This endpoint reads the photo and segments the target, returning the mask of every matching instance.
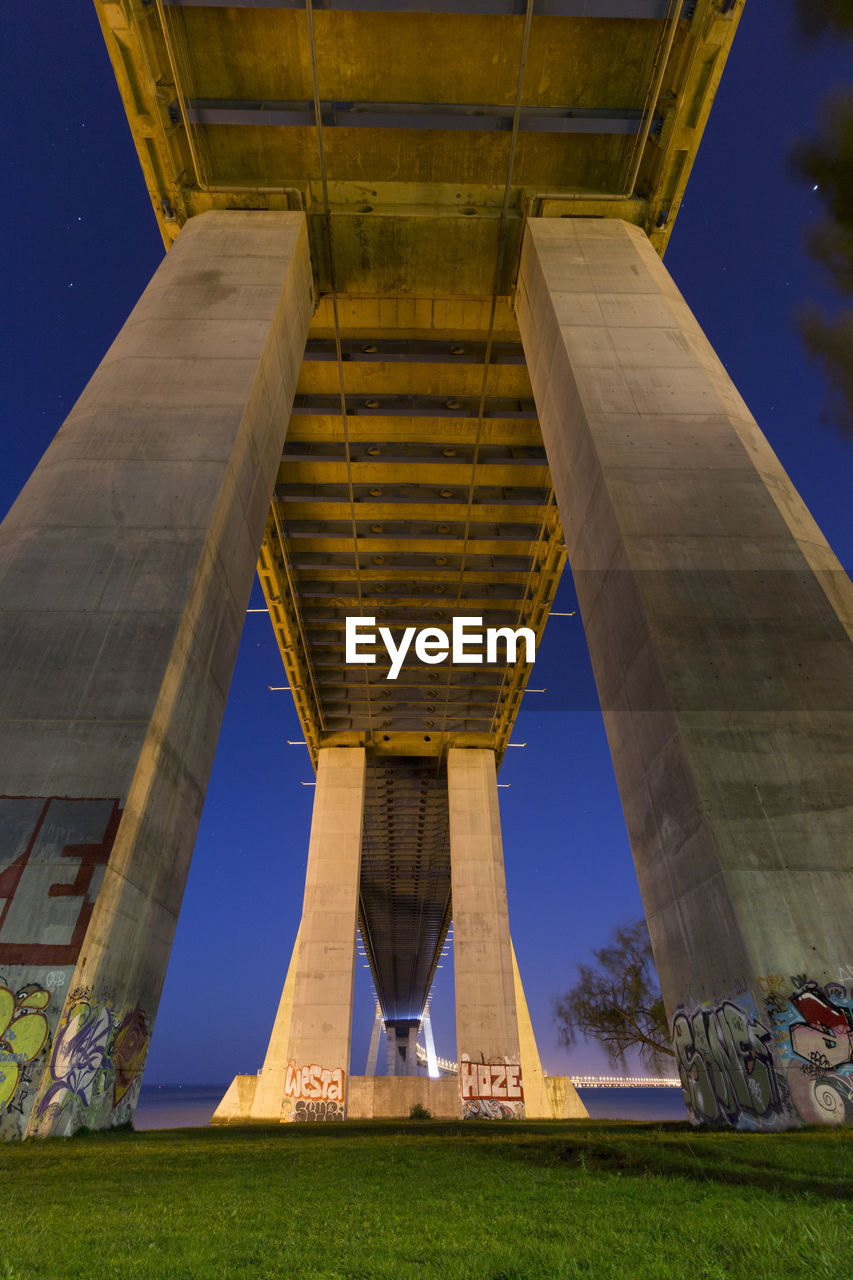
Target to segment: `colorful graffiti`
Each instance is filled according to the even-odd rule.
[[[345,1075],[343,1068],[328,1068],[315,1064],[299,1066],[291,1061],[286,1068],[284,1095],[294,1103],[290,1109],[289,1119],[294,1121],[303,1120],[331,1120],[344,1118]]]
[[[773,1026],[778,1055],[784,1067],[792,1103],[801,1120],[807,1123],[853,1124],[853,985],[833,981],[822,986],[803,975],[792,976],[787,983],[776,974],[759,979],[769,1019]]]
[[[514,1104],[488,1098],[479,1099],[463,1099],[463,1119],[514,1119],[521,1118]]]
[[[145,1016],[138,1004],[119,1019],[107,1004],[94,1002],[89,992],[80,991],[72,994],[69,1007],[57,1030],[49,1065],[50,1080],[35,1109],[34,1116],[37,1122],[47,1115],[56,1116],[75,1103],[85,1111],[99,1103],[112,1091],[107,1106],[113,1112],[126,1097],[131,1087],[139,1078],[148,1043],[149,1033]]]
[[[70,1009],[61,1024],[55,1039],[50,1065],[51,1083],[37,1105],[36,1116],[41,1117],[51,1105],[60,1109],[74,1097],[86,1108],[91,1104],[94,1092],[101,1095],[108,1066],[107,1045],[112,1027],[112,1015],[108,1009],[97,1005],[93,1006],[86,1000],[78,1000]]]
[[[740,1128],[777,1128],[788,1107],[787,1092],[777,1070],[773,1049],[774,1033],[760,1022],[752,997],[744,994],[738,997],[740,1003],[729,1000],[712,1007],[701,1006],[691,1013],[678,1009],[673,1020],[673,1042],[686,1105],[694,1122],[727,1125]]]
[[[518,1064],[504,1061],[485,1063],[472,1062],[467,1054],[462,1054],[459,1065],[460,1090],[465,1118],[522,1118],[524,1114],[521,1068]]]
[[[141,1067],[147,1050],[148,1040],[148,1030],[144,1014],[138,1004],[127,1013],[117,1028],[111,1046],[110,1055],[115,1072],[113,1083],[113,1106],[117,1105],[127,1093]]]
[[[673,1041],[688,1110],[695,1121],[744,1128],[782,1128],[802,1123],[853,1124],[853,983],[826,982],[822,985],[804,975],[769,974],[757,976],[757,987],[766,1012],[761,1019],[748,992],[715,1006],[703,1006],[691,1013],[678,1009],[673,1021]]]
[[[31,984],[14,993],[7,985],[0,985],[0,1111],[10,1106],[20,1084],[26,1067],[38,1057],[47,1042],[49,1035],[49,1023],[44,1011],[50,1002],[50,993],[37,984]]]

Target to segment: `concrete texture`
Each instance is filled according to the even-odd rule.
[[[418,1104],[428,1109],[434,1119],[460,1119],[461,1107],[457,1080],[451,1077],[435,1079],[425,1076],[366,1076],[349,1078],[347,1104],[347,1120],[408,1118],[412,1107]]]
[[[289,1043],[297,960],[301,930],[299,930],[293,949],[263,1066],[256,1076],[236,1076],[211,1118],[212,1124],[234,1120],[268,1122],[279,1122],[287,1108],[284,1099],[284,1084],[289,1055]]]
[[[345,1086],[349,1068],[365,777],[365,752],[363,748],[322,748],[319,757],[302,916],[296,958],[284,1088],[283,1120],[339,1119],[345,1115]]]
[[[558,1091],[556,1086],[549,1088],[549,1079],[544,1075],[513,946],[511,950],[522,1076],[524,1083],[525,1119],[551,1119],[588,1118],[588,1113],[569,1077],[556,1077],[552,1079],[562,1081]]]
[[[696,1118],[738,1126],[777,1127],[853,1116],[853,1093],[828,1061],[825,1076],[795,1046],[806,1034],[790,1028],[830,1022],[844,1030],[845,1061],[850,1061],[853,993],[837,983],[849,962],[849,923],[853,910],[850,822],[853,811],[853,651],[850,644],[853,590],[642,230],[616,220],[529,220],[523,250],[516,308],[666,1004],[671,1016],[688,1105]]]
[[[157,272],[0,529],[0,660],[6,677],[0,693],[0,792],[3,796],[1,870],[12,864],[22,870],[0,921],[0,967],[15,991],[34,983],[48,998],[40,1012],[54,1045],[19,1066],[14,1110],[2,1113],[0,1133],[68,1133],[83,1123],[94,1127],[124,1122],[131,1116],[166,966],[310,320],[312,287],[304,217],[297,213],[211,212],[190,222]],[[71,885],[70,896],[50,897],[50,884]]]
[[[447,758],[453,916],[457,1043],[462,1093],[465,1100],[465,1059],[472,1064],[520,1064],[519,1037],[497,791],[494,753],[487,750],[450,748]],[[483,1115],[491,1111],[523,1116],[523,1104],[512,1087],[508,1096],[503,1082],[495,1081],[498,1100],[495,1107],[484,1106]],[[475,1115],[477,1099],[492,1103],[493,1093],[483,1076],[472,1089],[467,1110]]]

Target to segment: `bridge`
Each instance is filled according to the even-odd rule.
[[[799,1065],[786,1030],[800,999],[848,960],[835,921],[850,884],[843,873],[839,697],[850,681],[848,583],[661,263],[737,24],[741,0],[231,0],[95,0],[167,256],[6,521],[0,536],[8,684],[3,713],[1,991],[22,1052],[7,1050],[5,1137],[125,1123],[135,1104],[255,567],[317,776],[303,913],[262,1073],[235,1079],[219,1119],[321,1119],[403,1113],[420,1100],[436,1115],[582,1115],[572,1082],[543,1075],[509,933],[496,777],[567,556],[571,565],[689,1104],[702,1119],[774,1127],[814,1119],[815,1099],[781,1087]],[[416,1036],[451,920],[455,935],[457,1075],[418,1078]],[[352,1076],[349,1059],[355,932],[360,931],[388,1034],[387,1076]],[[347,648],[351,620],[360,619],[362,644]],[[401,655],[392,676],[385,640]]]

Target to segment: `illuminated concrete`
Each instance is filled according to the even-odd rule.
[[[454,937],[454,958],[457,1046],[461,1073],[466,1057],[473,1063],[504,1063],[520,1065],[519,1039],[494,756],[491,751],[454,748],[448,751],[448,784]],[[523,1107],[513,1099],[507,1103],[517,1114],[524,1115]]]
[[[570,1078],[566,1076],[548,1077],[544,1075],[514,950],[511,946],[520,1058],[524,1087],[526,1119],[565,1119],[588,1118],[588,1112]]]
[[[849,922],[853,913],[850,818],[853,807],[853,651],[850,644],[853,589],[641,229],[616,220],[529,221],[519,279],[518,317],[667,1009],[673,1018],[688,1100],[697,1118],[762,1127],[830,1119],[843,1113],[844,1083],[834,1079],[833,1115],[823,1114],[788,1031],[790,1020],[810,1021],[796,1001],[805,985],[834,983],[849,962]],[[705,1033],[724,1042],[728,1066],[710,1060]],[[788,1109],[779,1077],[791,1086],[795,1111]]]
[[[849,702],[839,620],[852,625],[847,583],[660,264],[742,6],[637,4],[582,11],[455,13],[207,5],[95,5],[169,256],[4,528],[11,678],[3,691],[8,768],[0,780],[4,868],[27,862],[0,924],[0,960],[16,991],[43,980],[44,1012],[10,992],[15,1016],[44,1020],[45,1041],[11,1081],[26,1114],[41,1089],[45,1130],[122,1121],[132,1112],[255,561],[310,755],[319,771],[304,921],[261,1074],[235,1080],[221,1118],[338,1118],[345,1107],[356,912],[384,1011],[397,1026],[420,1017],[436,967],[454,910],[460,1062],[474,1114],[520,1114],[520,1068],[528,1116],[578,1114],[572,1089],[542,1074],[509,937],[495,777],[531,669],[458,668],[438,686],[410,664],[382,687],[342,661],[342,614],[356,611],[446,627],[454,610],[542,633],[569,548],[667,998],[689,1093],[704,1119],[725,1073],[703,1059],[700,1022],[723,1000],[734,1045],[752,1037],[758,1074],[729,1082],[724,1123],[739,1122],[756,1090],[772,1123],[788,1123],[766,1042],[786,1042],[792,973],[825,983],[849,962],[836,945],[849,903],[849,857],[840,846],[849,766],[840,741]],[[109,1051],[114,1093],[72,1104],[61,1075],[66,1043],[80,1039],[92,1061]],[[427,1082],[403,1076],[353,1086],[353,1114],[398,1114]],[[517,304],[529,369],[524,366],[513,308],[523,228],[528,227]],[[408,1025],[391,1061],[415,1063]],[[325,105],[319,121],[302,108],[316,93]],[[444,764],[450,777],[448,862]],[[63,1014],[63,991],[84,992]]]
[[[5,678],[0,689],[0,795],[3,846],[1,868],[25,863],[0,925],[0,972],[14,991],[34,984],[49,997],[38,1013],[53,1036],[54,1052],[20,1066],[18,1109],[0,1113],[0,1134],[66,1133],[78,1125],[122,1122],[131,1115],[165,970],[304,347],[313,300],[305,221],[299,213],[210,213],[189,224],[156,274],[0,529],[0,653]],[[73,1090],[65,1076],[63,1045],[85,1038],[89,1068]],[[114,1049],[106,1070],[113,1087],[96,1097],[93,1080],[110,1042]]]
[[[350,1044],[364,797],[365,754],[362,748],[330,748],[320,751],[299,943],[297,951],[288,1051],[288,1067],[301,1072],[308,1066],[318,1066],[324,1071],[349,1073]],[[320,1084],[321,1102],[337,1104],[342,1115],[344,1097],[328,1096],[324,1080]],[[292,1095],[287,1119],[300,1118],[299,1093]],[[314,1083],[302,1101],[318,1102]]]

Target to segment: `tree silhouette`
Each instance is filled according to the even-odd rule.
[[[564,994],[553,999],[559,1041],[568,1046],[575,1043],[578,1035],[596,1040],[603,1046],[612,1065],[625,1069],[627,1052],[637,1051],[642,1063],[658,1072],[664,1060],[674,1057],[665,1010],[660,992],[645,919],[637,919],[616,927],[607,946],[593,952],[597,965],[578,964],[579,980]]]
[[[831,316],[812,303],[802,308],[798,318],[799,328],[809,354],[822,365],[829,386],[823,417],[836,425],[845,436],[853,437],[853,309],[847,301],[853,297],[853,90],[848,88],[830,93],[824,103],[817,135],[793,148],[792,161],[796,173],[819,191],[825,210],[821,219],[807,232],[807,246],[812,257],[820,263],[841,299],[839,308]],[[794,0],[801,29],[806,37],[835,36],[853,40],[853,0]]]

